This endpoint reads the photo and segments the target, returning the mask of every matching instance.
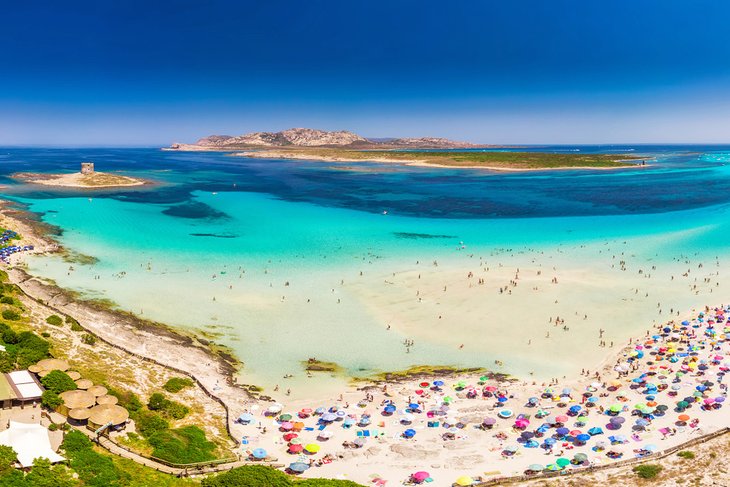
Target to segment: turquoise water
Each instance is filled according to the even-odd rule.
[[[300,362],[310,357],[338,362],[354,375],[404,368],[418,363],[490,366],[502,359],[507,372],[547,377],[572,372],[578,363],[596,357],[595,333],[602,327],[618,343],[657,318],[657,300],[680,310],[722,298],[701,283],[727,258],[726,237],[729,213],[728,151],[670,148],[645,149],[660,158],[654,166],[643,170],[507,174],[384,166],[356,165],[345,171],[329,163],[247,160],[216,154],[163,153],[150,150],[19,150],[5,155],[7,172],[37,167],[48,172],[91,157],[101,170],[121,170],[158,181],[161,186],[142,190],[81,192],[12,184],[4,192],[64,231],[59,240],[70,249],[99,259],[94,265],[71,264],[51,255],[29,259],[30,271],[93,298],[106,298],[139,315],[203,332],[232,347],[244,363],[244,380],[272,385],[288,372],[303,378]],[[496,291],[517,268],[532,274],[562,272],[559,288],[535,281],[535,295],[522,286],[506,299]],[[546,340],[539,348],[527,343],[558,333],[546,321],[557,313],[591,317],[557,339]],[[699,292],[679,277],[689,263],[704,262]],[[484,271],[488,282],[482,287],[465,287],[467,271]],[[566,349],[576,350],[564,361],[547,359]],[[630,261],[628,271],[618,271],[619,260]],[[414,339],[417,345],[406,350],[403,339]]]

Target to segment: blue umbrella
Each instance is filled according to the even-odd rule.
[[[420,405],[416,403],[412,403],[408,405],[408,409],[415,410],[420,410]]]
[[[254,416],[252,414],[248,413],[244,413],[239,416],[238,421],[244,423],[248,423],[254,420]]]
[[[257,448],[253,450],[252,455],[254,458],[259,459],[263,459],[267,457],[267,451],[261,448]]]
[[[553,438],[547,438],[544,440],[544,444],[549,445],[553,445],[555,444],[557,440]]]
[[[568,434],[570,430],[569,429],[564,427],[561,427],[556,429],[556,433],[561,436]]]
[[[440,380],[437,380],[433,382],[433,385],[437,387],[440,387],[444,385],[444,382]]]
[[[527,448],[536,448],[540,445],[539,444],[537,441],[533,440],[529,440],[523,445]]]
[[[576,439],[581,442],[585,442],[589,440],[591,437],[590,435],[586,434],[580,434],[576,436]]]
[[[415,436],[416,432],[414,429],[408,429],[404,431],[403,435],[407,438],[411,438]]]
[[[296,463],[291,463],[289,466],[289,470],[293,471],[294,472],[301,473],[305,471],[311,467],[306,463],[302,462],[294,462]]]
[[[599,427],[594,427],[588,430],[588,434],[592,436],[599,435],[604,433],[602,429]]]
[[[396,411],[396,407],[393,405],[386,405],[384,409],[384,412],[387,413],[392,413]]]
[[[569,408],[570,411],[575,413],[579,412],[582,408],[580,405],[574,405]]]

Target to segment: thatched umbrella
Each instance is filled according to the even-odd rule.
[[[98,385],[91,387],[88,388],[88,392],[92,393],[93,395],[97,397],[106,395],[108,391],[105,387]]]
[[[67,361],[59,359],[43,359],[36,364],[41,370],[45,370],[49,371],[56,370],[67,371],[70,367]]]
[[[75,381],[78,388],[84,390],[91,389],[89,388],[93,387],[93,383],[91,380],[85,379],[80,379]]]
[[[45,369],[41,368],[43,367],[38,366],[38,364],[35,364],[28,367],[28,370],[33,373],[38,373]]]
[[[72,409],[68,412],[68,416],[73,419],[81,421],[86,420],[91,416],[91,410],[86,408],[75,408],[77,409]]]
[[[90,409],[90,413],[89,422],[94,425],[101,426],[111,423],[113,425],[119,425],[125,423],[129,417],[129,412],[123,407],[116,405],[98,405]]]
[[[87,391],[81,390],[65,391],[59,395],[61,399],[63,399],[65,408],[69,410],[81,408],[89,408],[95,405],[95,396]]]
[[[71,379],[75,381],[81,379],[81,375],[79,372],[75,371],[67,371],[66,373]]]
[[[118,403],[118,398],[114,396],[107,395],[103,395],[96,398],[96,400],[97,404],[102,405],[114,405]]]

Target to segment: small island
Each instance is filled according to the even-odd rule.
[[[11,177],[29,183],[50,186],[78,188],[89,188],[89,189],[139,186],[149,184],[148,181],[118,174],[113,174],[95,171],[94,162],[82,162],[80,172],[74,173],[51,174],[47,173],[16,173]]]
[[[615,169],[647,166],[647,159],[638,156],[617,154],[597,154],[495,151],[382,150],[353,150],[334,148],[285,148],[256,150],[234,153],[233,155],[243,157],[283,159],[318,160],[337,162],[354,162],[358,161],[369,162],[394,163],[415,166],[482,169],[501,171],[517,171],[575,169]]]

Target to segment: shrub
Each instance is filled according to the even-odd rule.
[[[205,432],[196,426],[186,426],[178,429],[171,430],[159,431],[148,438],[148,442],[154,448],[152,454],[153,456],[170,462],[184,464],[202,462],[215,459],[215,457],[212,452],[216,449],[216,445],[206,439]]]
[[[48,338],[52,335],[48,332],[44,332],[46,331],[42,332],[41,331],[41,336],[45,338]]]
[[[150,397],[149,401],[147,405],[150,410],[155,411],[159,411],[166,417],[174,419],[181,419],[189,413],[189,409],[184,405],[177,402],[168,400],[162,393],[153,393]]]
[[[169,424],[167,421],[157,414],[149,412],[140,411],[134,419],[137,431],[144,437],[148,438],[158,433],[169,429]]]
[[[173,377],[166,382],[163,387],[166,391],[172,393],[176,393],[187,387],[190,387],[194,385],[194,383],[192,379],[185,377]]]
[[[147,405],[149,409],[155,411],[160,410],[164,410],[167,406],[168,401],[163,394],[159,393],[153,393],[150,397]]]
[[[2,296],[0,299],[0,303],[14,305],[15,303],[14,299],[12,297],[8,296]]]
[[[62,326],[63,322],[62,318],[54,314],[46,318],[46,322],[54,326]]]
[[[206,478],[201,481],[201,487],[228,487],[249,486],[272,487],[292,487],[293,483],[286,474],[273,468],[259,465],[253,465],[234,468],[227,472]]]
[[[13,310],[12,310],[7,309],[2,311],[2,317],[7,320],[12,321],[16,321],[20,320],[21,317],[19,313]]]
[[[53,423],[52,423],[48,426],[48,430],[51,431],[57,431],[59,427],[57,424]]]
[[[41,378],[41,382],[47,390],[51,390],[57,394],[68,391],[77,389],[76,383],[65,373],[59,370],[53,370],[44,377]]]
[[[63,404],[63,400],[59,396],[59,395],[52,391],[47,390],[42,393],[41,399],[41,405],[49,409],[54,410]]]
[[[86,330],[84,329],[79,323],[74,321],[75,322],[71,323],[71,330],[75,332],[81,332]]]
[[[660,465],[652,464],[644,464],[636,466],[633,470],[640,478],[647,479],[653,479],[657,477],[662,470],[662,468]]]
[[[90,334],[86,333],[82,335],[81,340],[83,343],[92,346],[96,343],[96,337]]]
[[[0,476],[1,476],[13,468],[14,463],[17,461],[17,454],[10,446],[0,445]]]
[[[17,366],[22,369],[26,368],[31,365],[36,363],[42,359],[47,357],[50,347],[49,342],[34,334],[28,331],[24,331],[17,335]]]
[[[108,390],[107,394],[116,397],[118,400],[118,404],[126,409],[131,413],[137,412],[142,409],[143,405],[139,399],[134,393],[127,391],[120,391],[108,385],[106,386]]]
[[[77,431],[67,433],[62,445],[65,450],[70,461],[70,465],[82,481],[84,485],[100,487],[129,485],[131,476],[117,468],[112,459],[93,450],[93,444],[84,434]]]
[[[677,453],[678,456],[684,459],[694,459],[695,457],[695,453],[691,451],[681,451]]]

